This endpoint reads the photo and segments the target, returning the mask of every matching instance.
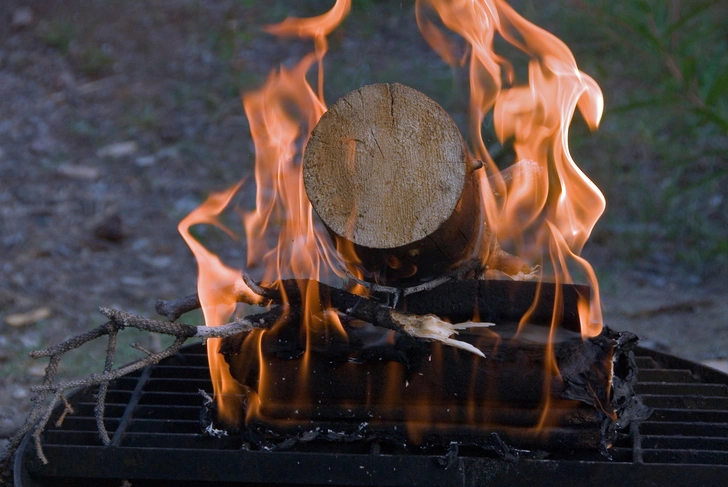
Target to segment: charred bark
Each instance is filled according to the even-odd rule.
[[[253,340],[254,346],[242,347],[241,337],[226,337],[222,350],[233,377],[250,390],[260,400],[255,421],[268,425],[280,434],[293,428],[321,425],[349,427],[366,421],[371,431],[385,432],[398,425],[407,425],[410,443],[431,442],[434,435],[444,440],[467,432],[474,437],[487,432],[496,432],[523,448],[537,444],[544,448],[559,439],[559,426],[578,425],[580,429],[566,433],[573,448],[606,448],[616,433],[616,427],[645,412],[632,390],[635,366],[631,357],[634,335],[605,330],[602,335],[584,340],[578,334],[562,331],[551,349],[546,344],[548,328],[535,326],[518,334],[516,325],[498,326],[498,335],[489,330],[475,330],[459,334],[458,339],[471,343],[484,352],[485,358],[434,342],[423,341],[400,332],[375,327],[359,320],[343,319],[346,336],[323,329],[315,332],[303,330],[299,322],[291,320]],[[555,434],[539,439],[533,430],[539,423]],[[614,362],[625,365],[615,370],[619,377],[612,376]],[[613,379],[622,385],[617,391],[611,388]],[[257,367],[266,363],[264,375]]]

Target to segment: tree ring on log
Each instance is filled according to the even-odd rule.
[[[481,166],[470,153],[455,123],[445,110],[430,98],[416,90],[399,84],[378,84],[365,86],[342,97],[323,115],[313,131],[304,153],[303,176],[307,194],[315,210],[330,232],[340,250],[353,248],[357,256],[343,255],[350,269],[362,274],[363,278],[383,283],[408,283],[428,280],[438,276],[457,263],[472,256],[484,236],[491,238],[482,214],[477,180],[472,173]]]

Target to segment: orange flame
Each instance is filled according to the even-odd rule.
[[[263,87],[243,96],[243,104],[249,121],[256,152],[255,177],[257,187],[256,209],[243,217],[248,245],[247,268],[263,265],[263,280],[268,282],[286,278],[321,280],[321,265],[327,270],[339,269],[337,253],[325,232],[314,226],[312,208],[304,190],[301,171],[302,137],[307,137],[326,109],[323,99],[323,57],[327,49],[326,37],[343,19],[350,9],[350,0],[338,0],[332,10],[322,16],[306,19],[290,18],[279,24],[266,27],[269,32],[279,35],[295,35],[315,38],[316,52],[304,57],[291,71],[284,68],[271,74]],[[180,231],[196,257],[199,267],[198,290],[206,325],[219,326],[230,318],[241,295],[245,295],[247,302],[255,303],[261,300],[242,282],[241,271],[229,268],[190,235],[189,226],[202,223],[212,224],[232,235],[217,219],[241,184],[228,191],[213,195],[179,224]],[[234,424],[239,416],[239,403],[234,395],[243,392],[230,376],[225,364],[219,363],[218,340],[208,340],[208,354],[220,419]],[[303,315],[306,320],[322,312],[317,293],[304,288],[300,291],[306,298]],[[314,93],[305,76],[315,61],[319,63],[319,94]],[[337,320],[316,320],[334,329],[341,326]],[[277,230],[278,244],[271,247],[269,235]],[[251,411],[259,407],[258,398],[252,398]],[[259,344],[264,333],[255,335]]]
[[[178,228],[182,236],[192,251],[198,264],[198,283],[197,290],[206,326],[218,326],[226,323],[236,308],[238,296],[244,295],[247,302],[259,303],[262,299],[250,290],[241,278],[241,271],[229,268],[214,254],[209,251],[191,235],[190,229],[193,225],[206,224],[216,226],[233,237],[233,233],[218,220],[218,216],[227,206],[242,183],[228,190],[211,195],[206,201],[181,221]],[[208,356],[213,387],[220,402],[224,401],[228,405],[220,408],[222,419],[232,423],[236,421],[234,409],[230,404],[235,401],[234,395],[241,393],[240,386],[230,375],[218,352],[219,339],[208,339],[207,344]]]
[[[316,17],[308,18],[295,18],[291,17],[278,24],[268,26],[264,29],[270,33],[275,35],[284,36],[313,37],[315,44],[315,53],[319,64],[318,77],[318,97],[323,102],[324,79],[323,72],[323,58],[328,49],[328,43],[326,37],[329,34],[340,24],[349,12],[351,7],[351,0],[337,0],[333,8],[326,13]]]
[[[568,129],[576,109],[580,111],[590,128],[596,129],[603,111],[603,96],[596,82],[578,69],[574,57],[566,45],[556,37],[525,20],[502,0],[418,0],[416,5],[417,19],[422,33],[433,48],[450,64],[458,63],[456,46],[427,16],[426,6],[435,10],[444,25],[465,39],[470,50],[470,133],[476,156],[488,162],[487,169],[495,174],[481,184],[488,222],[502,244],[510,242],[518,248],[519,255],[526,256],[547,247],[553,233],[569,259],[584,268],[596,296],[582,331],[584,336],[594,336],[601,331],[597,281],[589,264],[578,256],[605,206],[604,196],[573,161],[568,146]],[[486,150],[481,129],[485,115],[493,109],[496,134],[501,143],[512,138],[519,166],[508,172],[500,172]],[[517,85],[512,64],[494,52],[493,40],[496,33],[530,56],[527,85]],[[567,268],[554,263],[555,273]],[[524,232],[535,235],[535,239],[524,239]],[[567,273],[562,276],[561,282],[571,282]]]
[[[522,258],[543,259],[544,250],[548,249],[556,290],[552,322],[544,360],[544,385],[546,391],[551,380],[561,378],[553,351],[554,335],[559,322],[563,298],[559,284],[572,282],[569,266],[582,268],[595,295],[590,304],[582,299],[578,304],[582,337],[597,336],[603,330],[597,279],[589,263],[578,255],[605,208],[605,201],[601,192],[575,164],[568,147],[568,129],[577,107],[591,129],[596,129],[603,111],[603,96],[596,82],[578,69],[574,58],[567,46],[553,35],[526,21],[502,0],[417,0],[416,8],[418,23],[425,38],[447,63],[457,63],[456,46],[426,16],[426,6],[434,9],[445,26],[464,38],[470,50],[470,134],[476,156],[487,162],[481,178],[482,199],[487,220],[502,245],[513,245]],[[496,136],[502,144],[511,139],[518,163],[505,171],[500,171],[486,150],[481,129],[485,115],[492,110]],[[527,84],[517,84],[512,65],[494,51],[494,37],[496,33],[529,56]],[[543,394],[541,417],[534,431],[539,432],[548,423],[552,401],[549,394]],[[530,310],[523,318],[519,331],[530,314]],[[486,179],[486,170],[494,174]]]
[[[481,190],[486,219],[501,244],[514,246],[520,256],[537,261],[545,251],[549,254],[556,284],[572,282],[570,271],[576,266],[584,272],[595,294],[590,306],[584,299],[578,303],[583,337],[599,335],[602,325],[597,282],[589,263],[578,255],[606,205],[599,189],[578,169],[568,149],[568,129],[577,107],[592,130],[597,127],[603,110],[602,93],[594,80],[579,70],[569,49],[554,36],[527,22],[502,0],[416,0],[417,21],[426,40],[451,65],[470,63],[470,133],[474,154],[488,166],[481,170]],[[276,35],[314,38],[315,49],[292,68],[272,72],[263,87],[242,97],[255,147],[256,208],[243,217],[248,246],[247,267],[252,270],[261,269],[256,276],[266,282],[295,278],[305,299],[302,314],[306,346],[300,368],[299,391],[305,395],[311,342],[331,333],[347,336],[336,314],[322,310],[315,281],[324,281],[343,268],[341,254],[353,261],[354,250],[343,244],[336,250],[325,231],[314,222],[312,207],[304,191],[301,166],[302,148],[325,109],[323,59],[328,47],[326,37],[341,23],[350,10],[351,0],[337,0],[332,10],[322,15],[306,19],[290,18],[265,30]],[[207,326],[215,326],[228,321],[241,294],[256,303],[256,296],[243,284],[239,271],[229,268],[190,235],[189,228],[198,223],[212,224],[230,233],[217,219],[239,186],[214,195],[180,223],[180,231],[197,258],[199,269],[198,291]],[[232,396],[242,392],[223,364],[218,364],[217,340],[207,342],[220,418],[234,424],[239,418],[239,402]],[[489,155],[481,132],[484,117],[493,110],[496,135],[502,143],[511,138],[519,163],[501,172]],[[508,61],[495,52],[493,44],[496,33],[530,56],[527,84],[516,84],[515,71]],[[249,396],[248,418],[265,407],[265,388],[271,388],[261,350],[267,332],[255,331],[246,340],[245,348],[259,350],[261,390]],[[444,25],[464,38],[468,47],[463,51],[428,18],[428,7],[436,12]],[[550,347],[547,356],[545,384],[558,373]],[[318,68],[317,91],[310,86],[305,76],[316,63]],[[389,375],[386,383],[394,398],[402,378]],[[553,334],[561,312],[554,309]],[[548,402],[540,421],[546,421]]]

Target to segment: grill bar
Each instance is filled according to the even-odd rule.
[[[472,485],[501,483],[514,486],[561,485],[564,479],[592,484],[597,477],[602,484],[711,485],[728,476],[728,376],[690,362],[639,348],[636,357],[640,366],[638,387],[646,403],[656,409],[648,421],[632,425],[630,434],[619,439],[612,450],[612,462],[593,451],[555,451],[546,459],[522,458],[508,463],[492,451],[462,448],[449,469],[442,466],[444,456],[396,452],[366,444],[308,444],[305,451],[266,452],[245,450],[241,436],[214,438],[202,433],[199,418],[202,401],[197,389],[211,390],[204,349],[197,345],[185,347],[182,354],[142,371],[141,375],[122,378],[110,385],[106,410],[106,427],[113,433],[114,446],[101,447],[93,414],[93,390],[81,390],[71,398],[77,413],[66,418],[62,428],[50,427],[44,437],[44,449],[50,463],[42,466],[35,458],[32,446],[24,445],[16,463],[16,486],[34,487],[44,485],[105,485],[99,477],[115,480],[128,479],[135,485],[211,485],[226,482],[250,485]]]
[[[132,420],[132,416],[141,396],[143,390],[152,372],[151,366],[147,366],[143,370],[141,375],[136,383],[130,399],[111,440],[111,446],[118,446],[125,431]]]
[[[320,485],[393,486],[431,485],[460,487],[464,485],[503,485],[530,487],[534,485],[559,485],[566,478],[573,484],[593,485],[597,478],[602,485],[712,485],[728,471],[724,465],[699,465],[694,462],[695,456],[688,451],[661,453],[648,449],[646,456],[654,455],[661,463],[651,468],[623,462],[568,461],[558,460],[523,460],[508,462],[494,458],[458,457],[447,470],[438,461],[438,457],[426,456],[345,454],[318,455],[314,453],[280,452],[276,453],[234,450],[214,451],[218,464],[213,467],[199,460],[210,451],[196,448],[175,450],[175,461],[170,461],[171,450],[156,448],[131,449],[126,456],[128,463],[120,463],[111,450],[69,447],[65,454],[57,448],[49,450],[47,454],[57,476],[92,480],[102,470],[109,478],[122,479],[146,478],[149,484],[132,480],[133,485],[161,485],[153,482],[178,479],[182,476],[216,482],[244,483],[270,485]],[[79,468],[67,468],[61,458],[69,454],[85,460]],[[716,456],[717,463],[726,459]],[[228,464],[232,468],[217,468]],[[546,479],[563,479],[550,482]]]

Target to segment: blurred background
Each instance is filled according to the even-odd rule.
[[[103,323],[98,306],[110,306],[153,317],[155,300],[175,298],[195,291],[197,267],[175,226],[210,193],[249,178],[237,204],[247,210],[254,206],[252,175],[254,153],[239,94],[260,86],[274,67],[293,64],[313,49],[311,41],[275,38],[260,27],[293,16],[319,15],[330,8],[334,1],[170,0],[128,2],[120,0],[8,1],[0,2],[0,368],[0,443],[13,432],[28,410],[29,384],[39,383],[45,363],[33,363],[26,354]],[[607,208],[584,252],[595,267],[602,289],[605,324],[636,332],[647,346],[725,368],[728,351],[728,42],[728,4],[722,1],[638,0],[514,0],[510,3],[526,18],[561,38],[573,51],[580,69],[596,79],[604,92],[606,107],[600,130],[592,134],[577,114],[572,125],[570,141],[573,158],[606,195]],[[464,128],[467,108],[467,71],[445,65],[422,39],[414,19],[414,1],[354,0],[351,14],[329,38],[330,50],[325,61],[327,103],[367,83],[400,81],[436,99]],[[80,350],[62,366],[64,376],[78,376],[102,369],[105,343]],[[195,234],[239,266],[244,262],[243,244],[201,227]],[[513,162],[508,146],[499,146],[487,119],[483,130],[502,166]],[[153,349],[163,345],[154,337],[125,330],[123,339]],[[522,66],[526,59],[498,44]],[[137,351],[120,355],[119,362],[131,360]],[[199,314],[185,318],[200,324]]]

